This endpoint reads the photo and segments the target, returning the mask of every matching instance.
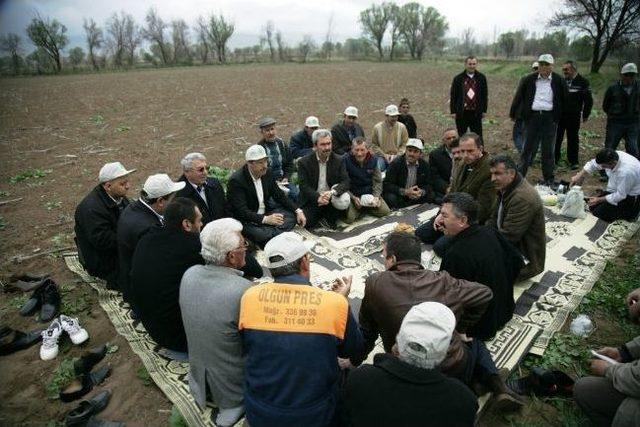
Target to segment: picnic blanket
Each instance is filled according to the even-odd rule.
[[[498,367],[512,369],[529,352],[541,355],[552,337],[592,287],[604,268],[607,260],[615,257],[623,245],[637,230],[640,224],[621,221],[608,224],[588,214],[585,219],[572,219],[561,216],[558,209],[546,207],[545,211],[547,239],[547,255],[545,269],[540,275],[515,285],[514,296],[516,304],[514,318],[487,345]],[[372,272],[385,270],[381,253],[383,240],[400,222],[417,226],[427,221],[437,213],[437,205],[420,205],[396,211],[383,218],[366,217],[349,226],[343,226],[336,230],[316,230],[312,233],[301,228],[295,231],[314,242],[311,281],[315,285],[326,289],[336,277],[351,273],[354,278],[349,300],[353,311],[357,315],[364,292],[364,281]],[[141,324],[131,318],[129,308],[118,293],[106,289],[104,282],[87,274],[80,264],[75,253],[64,254],[67,266],[98,292],[99,302],[119,333],[128,340],[133,351],[138,355],[156,384],[175,405],[191,427],[210,425],[210,408],[200,409],[190,395],[187,380],[188,364],[165,359],[155,351],[158,347]],[[440,261],[427,246],[423,253],[423,265],[433,270],[438,270]],[[370,356],[369,362],[375,353],[383,351],[380,342]]]

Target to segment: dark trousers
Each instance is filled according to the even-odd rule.
[[[289,231],[295,227],[296,223],[296,217],[291,211],[285,210],[277,209],[268,213],[268,214],[279,213],[283,214],[284,218],[283,225],[275,226],[264,224],[255,224],[247,223],[243,224],[242,234],[261,248],[272,238],[286,231]]]
[[[245,266],[241,270],[244,274],[244,278],[258,278],[262,277],[264,273],[262,268],[256,259],[254,254],[247,252],[245,256]]]
[[[469,130],[478,134],[482,138],[482,121],[481,114],[477,114],[475,110],[464,110],[462,115],[457,114],[455,120],[458,133],[461,136]]]
[[[523,119],[516,119],[513,124],[512,137],[514,144],[515,148],[517,149],[518,153],[521,153],[523,149],[525,137],[525,125]]]
[[[630,123],[618,123],[608,120],[606,127],[605,147],[616,150],[622,138],[624,138],[625,142],[625,152],[638,158],[639,157],[638,144],[638,140],[640,132],[640,122]]]
[[[555,136],[557,124],[553,120],[553,116],[552,112],[532,112],[532,115],[526,121],[526,135],[525,142],[521,156],[521,161],[519,167],[522,176],[525,177],[539,146],[541,147],[543,177],[545,181],[552,181],[554,178],[554,170],[555,166],[554,157],[554,150]]]
[[[410,199],[396,193],[384,192],[383,197],[390,209],[400,209],[406,207],[424,203],[428,202],[426,193],[422,198],[416,199]]]
[[[572,114],[570,115],[563,115],[559,121],[556,134],[555,151],[555,161],[557,165],[560,161],[562,144],[565,132],[567,137],[567,160],[570,165],[577,165],[579,162],[578,153],[579,155],[579,132],[581,120],[581,115]]]
[[[594,206],[589,208],[593,215],[607,222],[611,222],[619,219],[623,219],[629,221],[634,221],[640,212],[640,196],[629,196],[620,202],[619,202],[617,206],[604,201]],[[605,191],[602,195],[607,195]]]
[[[619,407],[627,397],[619,392],[613,387],[612,380],[608,378],[589,376],[580,379],[575,383],[574,390],[574,399],[576,403],[588,417],[595,426],[611,426],[613,420]]]
[[[302,207],[306,218],[306,228],[310,229],[315,227],[322,218],[325,218],[330,225],[334,226],[336,222],[340,215],[340,211],[336,209],[330,204],[323,206],[319,206],[316,204],[308,204]]]

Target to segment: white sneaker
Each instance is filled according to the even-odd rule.
[[[89,337],[87,331],[79,325],[77,318],[72,318],[61,314],[59,318],[61,326],[68,334],[74,344],[78,345],[86,341]]]
[[[58,346],[58,340],[61,335],[63,331],[62,326],[58,319],[54,319],[48,328],[42,332],[42,344],[40,350],[40,355],[41,359],[46,361],[54,359],[58,354],[59,349]]]

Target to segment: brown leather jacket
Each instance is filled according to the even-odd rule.
[[[385,351],[389,353],[394,344],[404,316],[414,305],[428,301],[440,302],[450,308],[456,317],[458,332],[463,333],[481,317],[492,298],[492,291],[487,286],[474,282],[454,278],[445,271],[436,272],[424,269],[418,262],[404,261],[396,264],[386,271],[376,273],[366,279],[364,296],[359,315],[359,323],[365,342],[364,352],[359,360],[351,360],[356,364],[361,363],[373,348],[379,334],[382,339]],[[443,371],[454,370],[464,359],[463,344],[458,334],[454,334],[447,356],[440,366]]]

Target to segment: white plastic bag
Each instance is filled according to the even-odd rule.
[[[586,215],[585,211],[585,207],[584,194],[580,186],[573,186],[569,191],[566,196],[563,203],[561,211],[561,215],[568,217],[575,218],[584,218]]]
[[[589,335],[594,330],[594,326],[592,320],[588,316],[584,314],[580,314],[572,321],[570,325],[570,329],[571,333],[578,336],[585,337]]]

